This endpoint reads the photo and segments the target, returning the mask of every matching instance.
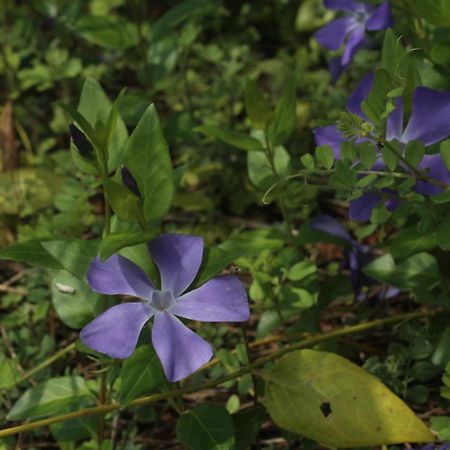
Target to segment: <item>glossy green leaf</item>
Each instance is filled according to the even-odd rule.
[[[294,128],[296,119],[296,88],[295,79],[292,77],[288,82],[281,98],[277,105],[274,118],[269,126],[268,135],[271,142],[274,147],[283,144],[288,139]]]
[[[123,50],[137,45],[139,39],[137,27],[134,23],[130,22],[123,17],[107,15],[82,15],[71,27],[73,31],[89,42],[103,47]]]
[[[67,409],[67,407],[77,405],[80,400],[87,397],[92,399],[92,403],[95,403],[95,399],[88,389],[83,378],[76,376],[63,376],[49,379],[34,386],[26,391],[18,400],[14,405],[7,416],[8,420],[18,420],[35,418],[58,414]]]
[[[202,404],[182,415],[178,420],[176,430],[178,440],[190,450],[228,450],[233,448],[235,438],[233,422],[227,410],[221,406],[212,404]]]
[[[250,152],[259,151],[263,151],[263,148],[260,142],[255,138],[249,135],[213,126],[208,125],[204,125],[195,128],[195,130],[209,137],[213,137],[222,141],[229,145],[242,150]]]
[[[421,142],[417,141],[410,141],[407,145],[405,151],[405,159],[411,164],[415,167],[421,162],[425,153],[425,146]]]
[[[145,344],[135,350],[131,357],[125,360],[122,366],[120,374],[121,380],[119,398],[121,405],[125,406],[131,401],[138,397],[152,392],[163,384],[166,380],[160,361],[155,351],[149,345]]]
[[[263,422],[266,417],[266,413],[262,407],[258,405],[258,407],[242,410],[232,415],[235,432],[235,445],[233,450],[248,450],[255,441],[257,437]]]
[[[147,222],[163,217],[170,208],[174,190],[171,159],[166,142],[162,133],[157,113],[154,106],[150,105],[144,113],[128,141],[125,152],[125,164],[133,176],[143,197],[144,207],[144,217]]]
[[[245,86],[245,101],[246,111],[254,127],[258,129],[265,129],[268,122],[273,114],[269,103],[263,93],[259,88],[254,80],[248,79],[247,78]]]
[[[390,391],[376,378],[341,356],[335,354],[310,350],[300,350],[289,354],[281,358],[270,371],[265,372],[264,378],[267,379],[265,404],[272,418],[277,425],[287,430],[301,435],[328,446],[343,448],[365,447],[410,442],[434,442],[434,437],[425,425],[403,401]]]
[[[450,139],[447,139],[440,144],[440,154],[443,161],[448,169],[450,170]]]
[[[90,264],[95,257],[97,253],[99,242],[94,240],[70,239],[66,240],[44,241],[42,245],[46,251],[52,255],[62,266],[80,280],[85,281],[85,277]]]
[[[92,291],[86,282],[80,280],[66,270],[51,271],[51,285],[52,303],[59,318],[68,326],[75,329],[79,329],[91,321],[103,311],[104,307],[104,302],[100,295]]]
[[[101,241],[99,251],[101,259],[104,260],[108,259],[113,254],[126,247],[133,246],[138,244],[147,242],[157,235],[158,231],[155,227],[156,229],[145,232],[132,232],[116,233],[112,233],[108,235]]]
[[[16,382],[19,378],[20,374],[18,370],[16,362],[12,359],[7,357],[0,351],[0,390],[5,389],[9,389],[14,386]]]
[[[108,146],[108,167],[110,171],[115,170],[123,160],[125,147],[128,139],[128,132],[125,124],[117,112],[114,120],[110,122],[111,130],[107,129],[108,120],[111,116],[113,109],[113,105],[99,83],[94,78],[87,78],[83,85],[78,107],[78,111],[93,126],[99,122],[103,123],[106,131],[110,136],[110,143]],[[101,140],[97,140],[97,142],[101,144]]]
[[[322,145],[324,146],[317,147],[315,151],[317,161],[324,167],[327,169],[331,169],[334,163],[334,154],[331,148],[327,145]]]
[[[36,239],[31,240],[12,245],[1,250],[0,251],[0,259],[6,259],[52,269],[60,269],[63,267],[60,262],[51,255],[42,245],[43,241]]]
[[[434,248],[438,246],[437,236],[436,232],[421,233],[414,228],[403,228],[400,234],[390,241],[390,245],[392,256],[397,258],[402,257],[407,257],[415,253],[432,250]]]
[[[105,187],[108,202],[115,214],[120,218],[128,221],[139,220],[141,214],[141,203],[140,199],[124,186],[110,179],[105,181],[104,185]]]

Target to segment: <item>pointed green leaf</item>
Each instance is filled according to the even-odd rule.
[[[133,176],[143,197],[144,205],[144,217],[147,222],[163,217],[168,211],[171,205],[174,189],[171,160],[168,148],[161,129],[159,119],[155,107],[151,104],[144,113],[128,141],[125,152],[125,164]]]
[[[212,404],[203,404],[182,415],[178,420],[176,430],[177,437],[189,450],[228,450],[233,448],[235,438],[233,422],[227,410],[221,406]]]
[[[155,228],[145,232],[132,232],[116,233],[112,233],[106,236],[101,242],[99,251],[101,259],[104,260],[108,259],[113,254],[126,247],[133,246],[148,241],[157,235],[159,229]]]
[[[269,138],[273,146],[277,146],[283,144],[289,137],[294,128],[296,119],[296,88],[295,79],[292,77],[287,83],[287,85],[279,102],[277,105],[275,112],[275,116],[269,127],[268,132]]]
[[[270,371],[266,372],[266,406],[274,422],[279,426],[328,446],[343,448],[365,447],[410,442],[434,442],[434,437],[425,425],[403,401],[390,391],[376,378],[361,368],[342,357],[335,354],[310,350],[301,350],[289,354],[280,359]]]
[[[122,406],[126,406],[131,401],[140,396],[150,393],[163,384],[166,380],[161,364],[155,351],[147,344],[139,347],[135,350],[131,357],[126,359],[121,369],[121,381],[119,399]]]
[[[69,406],[76,406],[81,399],[92,398],[94,404],[95,399],[87,387],[84,379],[78,376],[64,376],[49,379],[36,385],[25,392],[14,405],[7,416],[8,420],[18,420],[36,418],[51,415],[55,415],[65,410]]]
[[[199,132],[207,136],[215,138],[220,140],[236,148],[246,151],[250,152],[257,151],[263,151],[263,148],[260,142],[255,138],[249,135],[213,126],[208,125],[204,125],[195,128],[195,131]]]
[[[245,86],[245,101],[246,111],[254,127],[258,129],[265,129],[268,122],[273,114],[270,106],[263,92],[259,88],[254,80],[248,79],[247,78]]]

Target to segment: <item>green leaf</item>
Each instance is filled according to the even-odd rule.
[[[377,157],[375,147],[373,142],[363,142],[363,143],[355,145],[358,151],[359,160],[364,168],[368,170],[371,170],[376,161]]]
[[[109,179],[104,182],[108,202],[115,214],[120,218],[128,221],[137,220],[141,217],[141,203],[140,199],[124,186],[112,180]]]
[[[166,381],[165,375],[158,357],[156,353],[149,345],[145,344],[137,348],[132,355],[123,363],[120,374],[121,378],[121,383],[120,387],[119,400],[122,406],[126,406],[129,402],[142,395],[151,393]]]
[[[405,151],[405,157],[407,161],[415,167],[421,162],[425,153],[425,146],[421,142],[417,141],[411,141],[407,143]]]
[[[194,131],[199,132],[209,137],[212,137],[220,140],[236,148],[246,151],[250,152],[257,151],[262,151],[264,150],[260,142],[255,138],[249,135],[213,126],[207,125],[196,127]]]
[[[82,417],[50,425],[50,431],[54,439],[61,442],[75,441],[82,439],[95,438],[97,434],[98,428],[99,416],[92,416],[88,417]],[[93,404],[88,398],[84,398],[76,403],[77,409],[87,408]],[[60,414],[68,413],[74,410],[74,406],[70,405],[69,407],[63,408]],[[65,447],[61,446],[61,450]]]
[[[271,142],[274,147],[283,144],[288,139],[294,128],[296,119],[296,88],[295,79],[292,77],[287,83],[287,85],[281,98],[277,105],[274,118],[270,124],[268,130],[268,136]]]
[[[51,283],[52,303],[59,318],[68,326],[75,329],[79,329],[91,321],[104,310],[103,302],[99,294],[93,292],[87,284],[76,277],[66,270],[52,271],[51,276]]]
[[[246,111],[253,125],[257,129],[265,129],[268,122],[271,118],[273,114],[269,103],[263,93],[258,87],[255,81],[247,78],[245,86],[245,101]]]
[[[147,222],[163,217],[168,211],[171,205],[174,189],[171,160],[168,148],[162,132],[155,107],[151,104],[144,113],[129,139],[125,151],[125,164],[133,176],[143,197],[144,207],[144,217]]]
[[[410,1],[409,3],[415,12],[418,17],[422,17],[427,21],[434,25],[448,27],[450,27],[450,3],[446,0],[422,0],[418,1]]]
[[[148,241],[157,235],[158,229],[155,228],[145,232],[132,232],[116,233],[112,233],[108,235],[101,241],[99,251],[100,256],[103,261],[107,259],[115,253],[122,249],[126,247],[133,246]]]
[[[261,427],[266,415],[264,409],[260,406],[258,407],[242,410],[232,415],[235,432],[235,445],[233,450],[248,450],[253,443],[255,442]]]
[[[401,233],[398,236],[391,240],[390,245],[392,256],[397,258],[400,257],[406,257],[416,253],[431,250],[438,245],[437,237],[436,233],[431,233],[429,232],[425,234],[421,233],[414,228],[410,229],[402,229]]]
[[[79,113],[85,117],[89,124],[103,123],[105,127],[105,133],[104,140],[109,136],[110,142],[108,146],[108,170],[112,171],[116,169],[124,158],[124,152],[128,137],[128,133],[127,128],[117,111],[115,113],[113,105],[99,83],[94,78],[87,78],[83,85],[78,107]],[[92,141],[92,137],[88,135],[92,142],[101,147],[102,145],[102,140],[96,138]],[[120,94],[115,104],[116,108],[121,98]],[[110,129],[106,128],[109,121]]]
[[[449,231],[450,223],[450,213],[447,213],[442,219],[439,224],[437,231],[437,242],[440,248],[446,251],[450,250],[450,235]]]
[[[380,68],[375,71],[375,74],[373,86],[366,100],[361,103],[361,108],[365,115],[380,129],[382,129],[384,120],[387,116],[387,112],[386,107],[388,98],[388,94],[392,86],[391,84],[392,80],[389,72],[385,69]]]
[[[96,256],[99,243],[95,240],[70,239],[66,240],[58,240],[41,242],[44,249],[49,253],[60,263],[62,267],[70,272],[81,281],[85,281],[85,277],[90,264],[95,257]]]
[[[95,403],[95,399],[88,389],[83,378],[76,376],[65,376],[48,379],[27,390],[18,400],[14,405],[7,416],[7,420],[16,420],[29,419],[59,414],[68,407],[77,405],[80,400],[84,398],[92,398],[92,403]]]
[[[303,279],[317,272],[317,268],[315,264],[306,258],[304,261],[301,261],[290,267],[286,275],[289,280],[294,281],[298,281]]]
[[[331,148],[327,145],[322,145],[324,146],[317,147],[315,150],[316,158],[317,160],[321,165],[327,169],[331,169],[333,167],[334,161],[334,154]]]
[[[282,357],[271,370],[265,373],[264,377],[267,381],[265,405],[275,423],[286,430],[299,434],[327,446],[342,448],[367,447],[408,442],[434,442],[434,437],[424,424],[404,402],[390,391],[376,378],[344,358],[335,354],[310,350],[300,350]]]
[[[391,255],[387,254],[375,260],[363,268],[363,272],[367,275],[380,281],[405,289],[411,289],[418,286],[425,288],[433,288],[440,279],[440,273],[438,264],[435,257],[425,252],[421,252],[411,256],[398,265],[396,265]]]
[[[176,427],[176,432],[178,440],[190,450],[228,450],[233,448],[235,438],[233,422],[227,410],[221,406],[212,404],[203,404],[193,409],[179,418]]]
[[[63,267],[42,245],[43,241],[36,239],[35,239],[12,245],[1,250],[0,251],[0,259],[4,259],[16,261],[47,268],[54,269],[60,269]]]
[[[20,374],[18,370],[17,365],[14,360],[5,356],[1,351],[0,353],[0,391],[4,389],[9,389],[13,387],[19,378]]]
[[[450,139],[446,139],[448,140],[443,141],[440,146],[440,154],[443,161],[448,169],[450,170]]]
[[[102,15],[82,15],[75,23],[71,25],[72,30],[90,43],[98,45],[102,47],[123,50],[137,45],[139,41],[139,37],[136,25],[120,16]]]

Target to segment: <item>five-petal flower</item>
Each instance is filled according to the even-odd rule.
[[[450,92],[439,91],[424,87],[417,87],[412,98],[412,112],[405,128],[403,121],[403,101],[401,97],[397,97],[394,111],[389,115],[386,125],[386,142],[397,140],[405,146],[409,141],[416,140],[422,142],[426,147],[446,139],[450,134],[450,122],[448,118],[450,114]],[[377,192],[366,192],[360,197],[350,203],[349,217],[353,220],[366,221],[370,219],[372,211],[383,199],[381,194]],[[361,110],[362,101],[366,100],[373,86],[374,76],[370,73],[362,79],[355,91],[347,100],[347,110],[368,122],[367,118]],[[444,183],[450,184],[450,173],[438,153],[425,155],[417,167],[428,172],[428,176]],[[314,134],[317,145],[329,145],[332,149],[336,159],[340,159],[340,146],[346,140],[340,133],[335,125],[316,128]],[[413,190],[423,195],[434,195],[442,191],[441,187],[418,180]],[[395,209],[400,202],[395,192],[384,190],[384,197],[388,198],[384,205],[390,210]],[[386,170],[380,154],[372,169],[378,171]]]
[[[330,63],[331,74],[333,83],[335,83],[341,74],[350,64],[354,56],[364,43],[365,39],[365,30],[374,31],[386,29],[392,26],[392,16],[390,10],[389,3],[386,1],[377,7],[353,0],[324,0],[324,5],[329,9],[343,11],[345,15],[330,22],[315,33],[315,37],[320,45],[330,50],[336,51],[345,43],[345,47],[341,57],[333,58]]]
[[[115,358],[127,358],[134,352],[141,330],[150,318],[154,317],[152,332],[152,343],[161,362],[168,380],[172,382],[185,378],[210,360],[213,353],[210,344],[184,325],[176,316],[199,321],[216,322],[241,322],[249,319],[248,299],[243,285],[237,277],[228,275],[214,278],[196,289],[186,292],[198,273],[203,258],[203,239],[196,236],[173,234],[164,234],[149,242],[148,247],[152,258],[159,270],[161,281],[160,289],[150,280],[142,269],[129,260],[119,255],[113,255],[103,263],[98,256],[91,264],[87,276],[90,287],[97,292],[110,295],[121,294],[139,298],[139,301],[119,304],[107,310],[83,328],[79,337],[88,347]]]

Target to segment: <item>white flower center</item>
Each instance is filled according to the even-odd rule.
[[[151,306],[156,309],[160,311],[164,311],[175,303],[175,300],[171,291],[164,291],[156,290],[153,294],[150,303]]]

